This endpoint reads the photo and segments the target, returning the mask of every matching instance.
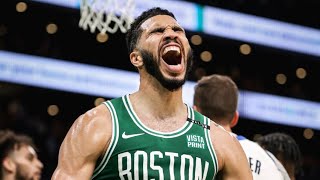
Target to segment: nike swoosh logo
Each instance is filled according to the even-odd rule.
[[[138,136],[143,135],[146,133],[133,134],[130,134],[128,135],[124,133],[126,132],[123,132],[122,137],[123,139],[127,139]]]

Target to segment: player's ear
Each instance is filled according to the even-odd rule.
[[[136,50],[134,50],[134,51],[130,53],[130,60],[133,65],[138,68],[142,66],[143,64],[143,62],[142,57],[140,52]]]
[[[3,167],[5,171],[12,172],[13,172],[15,167],[15,163],[13,162],[11,158],[7,157],[3,159],[2,164]]]
[[[234,114],[234,116],[231,122],[230,127],[232,128],[236,126],[238,122],[239,116],[239,114],[237,110]]]
[[[193,109],[199,112],[200,112],[200,109],[195,105],[193,105]]]
[[[193,105],[193,109],[197,111],[197,106]]]

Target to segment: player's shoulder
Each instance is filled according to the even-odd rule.
[[[212,121],[211,120],[210,127],[210,131],[211,141],[215,151],[218,159],[219,169],[221,170],[227,164],[234,161],[236,159],[238,155],[244,156],[240,159],[242,159],[246,160],[246,157],[239,142],[235,136],[234,135],[234,134],[228,131],[224,128],[216,123]]]
[[[107,115],[108,113],[109,115],[109,111],[108,108],[103,104],[101,104],[97,106],[90,109],[86,111],[83,115],[88,117],[89,118],[95,118]]]
[[[211,134],[212,133],[216,135],[222,136],[229,139],[230,137],[232,140],[236,140],[236,135],[235,137],[233,133],[228,131],[223,127],[215,122],[211,120],[210,127]]]
[[[92,124],[109,125],[107,124],[111,123],[111,117],[109,109],[103,103],[101,104],[90,109],[89,109],[79,116],[76,121],[81,124]]]
[[[239,147],[239,142],[233,134],[233,133],[228,131],[220,125],[216,123],[213,121],[211,121],[210,126],[210,134],[212,142],[215,147],[215,149],[219,148],[226,149],[235,149]]]

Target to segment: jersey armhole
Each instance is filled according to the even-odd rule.
[[[93,179],[104,169],[108,162],[117,144],[119,137],[119,126],[118,117],[115,109],[113,105],[110,100],[102,103],[108,108],[108,109],[111,115],[112,123],[112,135],[111,140],[109,146],[106,151],[102,157],[100,162],[98,166],[95,168],[91,179]]]
[[[206,139],[207,146],[213,161],[215,167],[214,174],[214,178],[217,175],[219,167],[217,156],[213,146],[210,134],[210,129],[205,129],[204,127],[204,131]],[[211,120],[208,118],[204,116],[204,123],[209,126],[210,126]]]

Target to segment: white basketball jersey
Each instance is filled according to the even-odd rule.
[[[290,179],[287,173],[281,164],[271,153],[269,154],[258,144],[245,138],[238,138],[241,145],[248,159],[249,165],[253,175],[253,179],[256,180],[290,180]]]

